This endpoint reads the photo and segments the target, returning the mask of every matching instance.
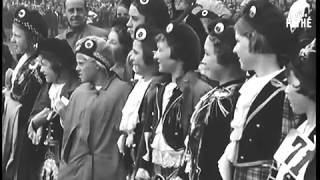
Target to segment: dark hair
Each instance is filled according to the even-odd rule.
[[[229,45],[218,39],[217,37],[209,35],[210,36],[208,36],[212,43],[214,48],[214,53],[216,54],[217,58],[217,62],[222,65],[229,65],[233,64],[239,66],[240,68],[240,63],[238,59],[238,56],[234,53],[233,52],[233,47],[232,47]]]
[[[238,56],[234,53],[233,54],[233,49],[236,44],[234,26],[234,21],[231,19],[219,18],[217,18],[211,22],[208,26],[209,36],[208,34],[209,39],[212,43],[214,48],[214,53],[216,54],[218,63],[222,65],[227,65],[234,64],[240,66],[240,64],[238,60]]]
[[[154,55],[153,51],[157,50],[157,45],[156,38],[155,38],[160,32],[160,30],[153,28],[152,27],[145,24],[140,24],[142,25],[137,26],[135,33],[141,28],[147,29],[146,30],[147,34],[145,39],[142,40],[134,39],[140,41],[141,43],[143,54],[143,59],[145,64],[148,65],[158,65],[157,61],[154,60]]]
[[[127,31],[126,22],[127,24],[128,18],[124,17],[118,17],[120,18],[115,18],[112,23],[112,27],[111,31],[113,31],[117,33],[120,45],[121,45],[121,50],[123,54],[125,54],[126,57],[132,47],[132,40],[130,35]],[[125,61],[124,59],[124,61],[123,64]]]
[[[279,66],[285,65],[289,60],[297,55],[297,40],[290,32],[289,28],[286,27],[286,19],[281,11],[273,4],[266,0],[250,0],[241,10],[240,17],[236,23],[235,27],[237,31],[240,35],[245,36],[249,39],[250,43],[250,51],[257,53],[269,53],[276,54]]]
[[[160,34],[156,36],[156,42],[166,41],[168,45],[171,50],[170,58],[176,60],[180,59],[183,63],[183,67],[184,71],[196,70],[198,67],[200,63],[201,47],[199,38],[195,31],[188,25],[184,23],[174,23],[173,29],[172,32],[165,34]]]
[[[298,91],[297,92],[304,95],[308,97],[314,101],[316,101],[316,45],[315,38],[311,43],[307,45],[307,47],[302,49],[299,56],[291,61],[288,66],[287,71],[288,72],[293,71],[295,75],[300,82],[300,87]]]
[[[120,0],[117,6],[122,6],[126,8],[127,9],[129,9],[131,2],[131,0]]]
[[[52,69],[56,74],[60,75],[61,71],[64,69],[69,71],[74,75],[76,75],[77,74],[76,69],[69,66],[66,66],[61,63],[64,60],[56,60],[60,58],[61,57],[59,57],[53,53],[48,51],[41,51],[39,55],[41,56],[48,61],[49,61],[50,65]]]
[[[170,20],[170,16],[168,11],[168,7],[167,6],[163,0],[149,0],[149,1],[146,5],[142,5],[140,2],[140,0],[133,0],[131,4],[132,5],[133,5],[138,9],[139,13],[143,15],[145,18],[145,24],[148,24],[157,28],[162,29],[164,30]]]
[[[43,51],[38,55],[41,56],[49,62],[52,69],[55,73],[59,75],[61,72],[62,68],[64,68],[61,62],[60,64],[60,61],[54,60],[52,60],[60,57],[58,57],[52,53],[47,51]]]
[[[256,53],[274,53],[271,47],[268,43],[263,35],[255,30],[243,17],[239,18],[234,27],[235,29],[239,34],[239,35],[247,37],[249,40],[249,52]]]
[[[268,53],[272,53],[277,55],[277,61],[280,67],[282,67],[286,65],[289,61],[288,57],[287,56],[283,56],[283,54],[278,54],[274,51],[264,35],[263,35],[257,31],[248,23],[246,21],[244,18],[239,18],[235,25],[235,29],[239,34],[239,35],[247,37],[249,40],[249,52],[254,53],[259,53],[263,54]]]

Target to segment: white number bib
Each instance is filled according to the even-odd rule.
[[[305,135],[301,133],[295,129],[292,129],[286,137],[274,155],[274,159],[280,164],[280,168],[277,175],[276,179],[283,179],[283,177],[289,174],[290,175],[297,180],[303,180],[306,169],[309,163],[315,155],[315,144]]]

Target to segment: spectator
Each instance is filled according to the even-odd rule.
[[[67,15],[69,27],[62,33],[57,36],[58,39],[66,39],[74,51],[75,49],[75,45],[77,41],[81,38],[92,35],[96,35],[102,37],[107,38],[107,36],[108,32],[100,28],[87,24],[86,23],[86,16],[88,12],[88,8],[85,0],[66,0],[65,3],[66,17]]]
[[[120,79],[129,82],[131,79],[132,75],[130,72],[133,70],[126,66],[126,58],[128,54],[132,47],[132,40],[129,33],[127,31],[126,24],[128,20],[128,19],[124,17],[119,17],[121,18],[116,18],[113,23],[109,34],[107,44],[112,47],[111,48],[114,56],[114,61],[115,59],[114,66],[110,69],[113,71],[118,75]]]
[[[120,0],[117,6],[116,15],[116,17],[128,17],[129,19],[129,13],[128,15],[130,4],[131,4],[131,0]]]

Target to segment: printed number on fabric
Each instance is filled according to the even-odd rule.
[[[292,129],[287,136],[275,154],[274,159],[281,165],[276,179],[282,178],[285,176],[291,176],[295,179],[303,179],[306,169],[308,165],[313,158],[315,154],[315,144],[306,136],[302,134],[298,131],[294,129]]]

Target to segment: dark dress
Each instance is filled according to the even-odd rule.
[[[44,79],[40,72],[40,66],[36,64],[36,54],[34,54],[26,60],[26,61],[18,71],[16,80],[14,81],[12,89],[6,94],[5,99],[4,112],[2,118],[3,132],[7,132],[6,134],[2,133],[2,144],[3,148],[2,155],[3,160],[2,163],[2,167],[7,166],[5,170],[3,168],[3,177],[8,179],[12,179],[15,174],[18,179],[29,180],[27,179],[33,180],[31,173],[27,170],[30,166],[29,161],[25,162],[25,154],[29,154],[26,150],[32,146],[31,142],[25,141],[28,125],[29,115],[32,109],[33,105],[41,87],[44,83]],[[20,109],[13,109],[12,104],[15,104],[14,107],[20,106]],[[13,121],[18,124],[12,126],[11,127]],[[11,111],[15,110],[15,112]],[[10,126],[7,125],[11,124]]]
[[[42,168],[45,160],[50,158],[54,158],[58,164],[60,160],[60,152],[62,140],[63,132],[63,128],[60,123],[60,119],[59,114],[49,121],[44,122],[43,127],[42,135],[41,136],[40,143],[37,145],[30,144],[30,139],[26,136],[24,140],[24,143],[29,145],[29,149],[24,150],[28,152],[28,156],[24,156],[24,162],[28,162],[30,166],[26,168],[30,173],[30,179],[36,180],[41,179]],[[48,92],[49,92],[52,83],[47,83],[43,85],[37,97],[34,105],[32,110],[30,114],[29,122],[36,114],[40,112],[46,107],[50,108],[50,100]],[[78,79],[74,78],[67,82],[65,84],[61,92],[60,97],[64,96],[65,98],[69,99],[72,93],[80,83]],[[48,142],[47,138],[49,130],[52,130],[49,135],[54,138]],[[54,152],[54,157],[50,154],[49,151]],[[49,143],[54,141],[58,144]],[[33,126],[43,126],[37,124]],[[45,143],[47,140],[48,144]]]

